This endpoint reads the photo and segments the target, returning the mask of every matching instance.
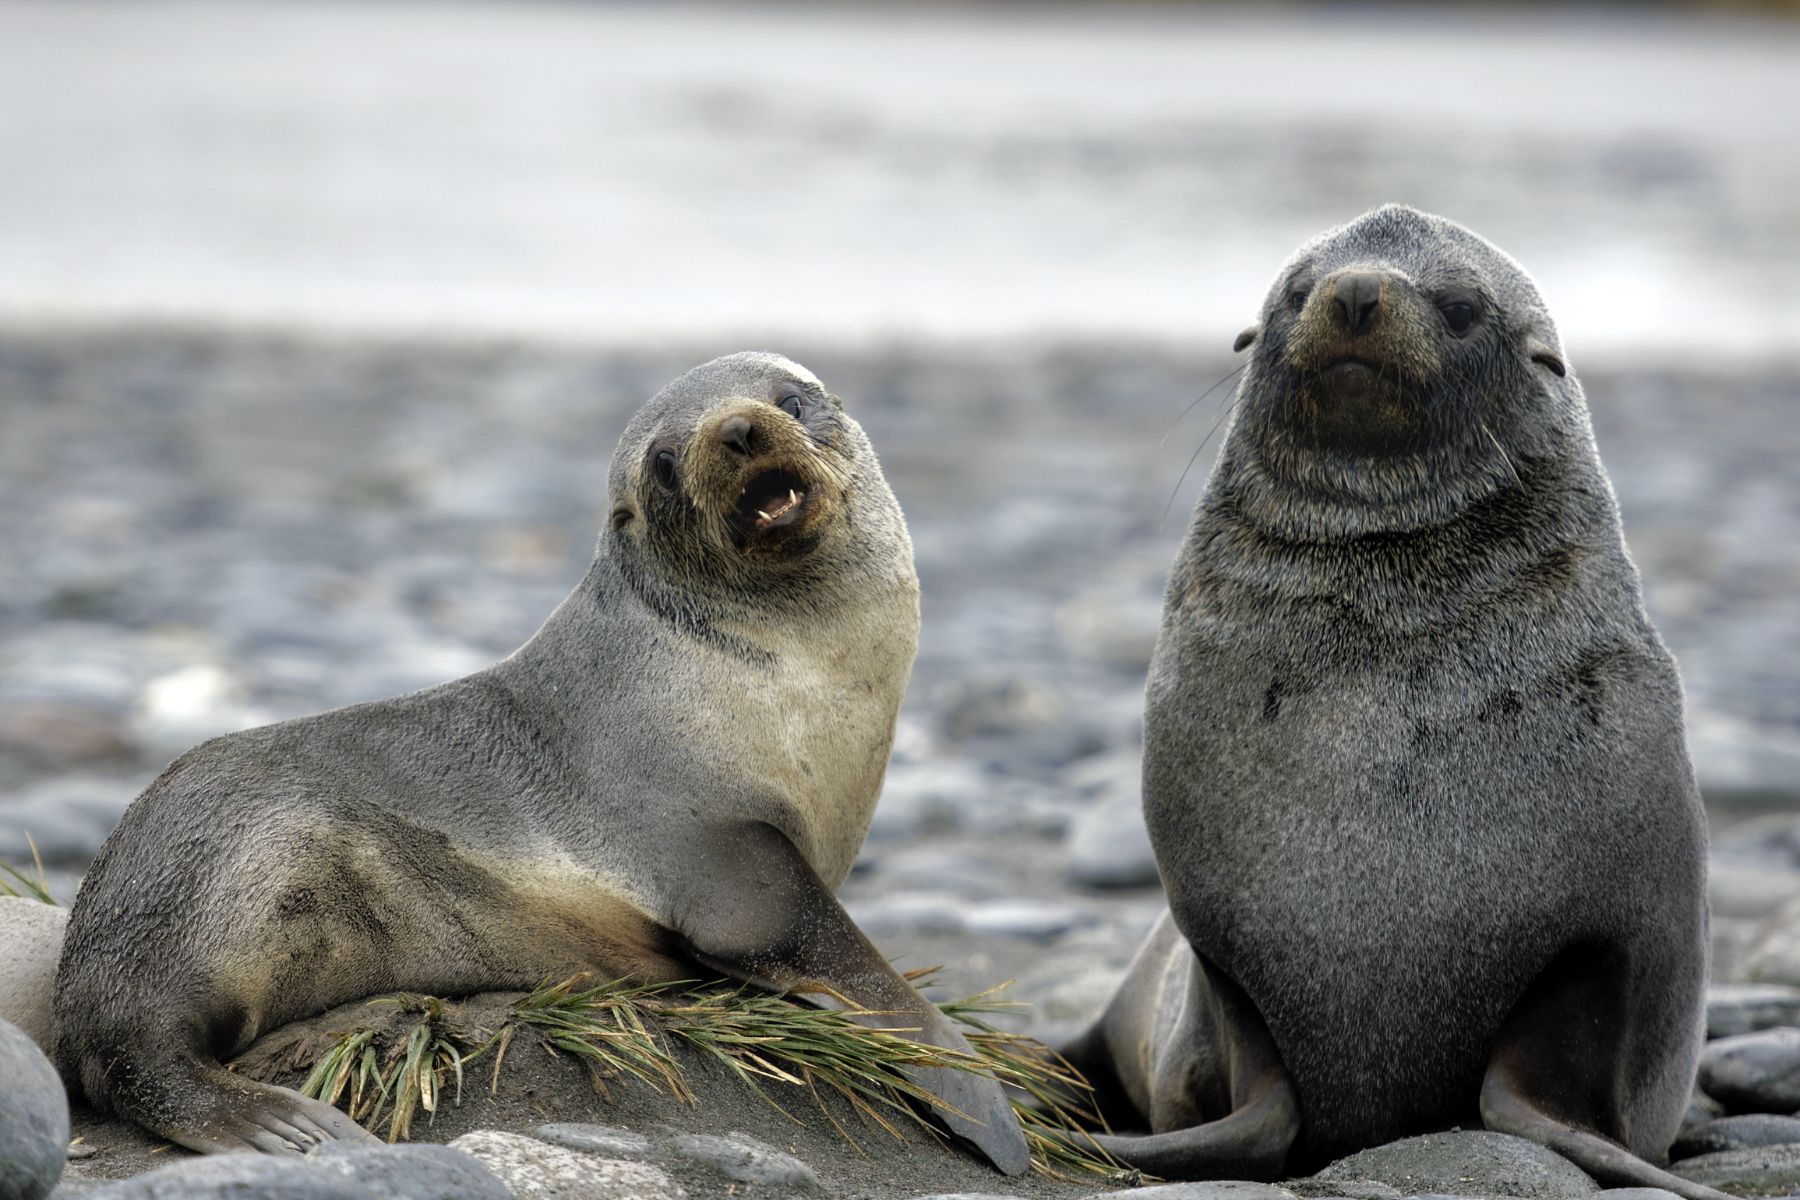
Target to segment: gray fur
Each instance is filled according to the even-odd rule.
[[[1484,1079],[1504,1023],[1549,970],[1599,968],[1620,999],[1606,1011],[1569,1011],[1569,1038],[1614,1037],[1621,1122],[1598,1132],[1660,1162],[1686,1105],[1700,1043],[1707,943],[1702,815],[1684,745],[1681,689],[1675,665],[1648,619],[1576,376],[1566,370],[1552,319],[1528,275],[1501,251],[1451,221],[1390,205],[1306,243],[1280,271],[1266,301],[1227,440],[1168,581],[1162,630],[1148,680],[1143,803],[1182,945],[1164,935],[1162,952],[1201,957],[1241,987],[1265,1022],[1299,1097],[1299,1129],[1286,1164],[1291,1172],[1412,1133],[1481,1121]],[[1338,348],[1327,331],[1333,283],[1351,270],[1383,273],[1382,373],[1396,389],[1346,420],[1319,382]],[[1156,1019],[1123,992],[1094,1035],[1141,1123],[1158,1132],[1192,1119],[1194,1103],[1168,1088],[1205,1055],[1176,1044],[1130,1051]],[[1453,337],[1436,308],[1446,288],[1475,295],[1485,315],[1466,338]]]
[[[322,1106],[225,1075],[216,1066],[266,1031],[353,998],[400,989],[443,995],[528,987],[583,971],[650,979],[694,978],[698,963],[801,991],[851,956],[845,991],[885,970],[830,897],[851,867],[873,813],[918,635],[918,591],[906,525],[861,429],[808,371],[774,354],[736,354],[701,365],[667,386],[629,422],[611,464],[608,524],[588,575],[524,647],[496,666],[439,688],[229,735],[184,754],[133,804],[96,859],[74,907],[58,978],[56,1056],[69,1083],[154,1130],[198,1149],[290,1149],[354,1132]],[[806,473],[810,516],[772,544],[747,544],[730,520],[741,465],[717,443],[720,422],[739,412],[755,423],[759,456]],[[753,844],[793,862],[742,864],[741,871],[775,873],[748,882],[716,850]],[[680,461],[678,485],[660,486],[650,464],[666,448]],[[807,401],[800,421],[775,408],[789,394]],[[742,884],[769,893],[764,906],[730,894]],[[926,1018],[926,1037],[960,1045]],[[796,896],[821,911],[785,912]]]

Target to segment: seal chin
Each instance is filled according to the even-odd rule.
[[[1327,398],[1340,401],[1368,401],[1374,399],[1385,390],[1383,386],[1382,371],[1378,365],[1360,358],[1343,358],[1329,363],[1320,373],[1322,391]]]
[[[746,477],[731,512],[730,525],[745,547],[785,540],[784,535],[796,532],[806,525],[815,510],[816,485],[802,474],[786,466],[751,471]]]

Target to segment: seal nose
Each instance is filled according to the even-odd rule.
[[[1343,328],[1351,334],[1360,334],[1367,331],[1372,324],[1381,304],[1381,277],[1373,272],[1354,272],[1339,276],[1333,283],[1332,301],[1337,319]]]
[[[752,441],[754,428],[748,417],[740,414],[732,416],[721,422],[717,429],[718,440],[725,448],[745,458],[751,457],[753,450]]]

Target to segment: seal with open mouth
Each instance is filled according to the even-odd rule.
[[[1305,1172],[1352,1152],[1419,1132],[1477,1124],[1540,1141],[1607,1183],[1718,1197],[1659,1168],[1689,1099],[1700,1042],[1707,949],[1703,819],[1686,751],[1677,669],[1647,617],[1580,390],[1534,283],[1509,257],[1458,224],[1390,206],[1310,241],[1283,267],[1241,349],[1254,346],[1227,441],[1171,573],[1147,691],[1143,805],[1171,907],[1097,1024],[1066,1049],[1103,1091],[1118,1135],[1099,1139],[1121,1159],[1165,1177],[1242,1178]]]
[[[359,997],[403,989],[445,996],[524,988],[584,971],[651,982],[721,975],[857,1009],[922,1041],[966,1052],[969,1044],[862,936],[833,895],[853,865],[877,800],[918,636],[918,588],[905,523],[863,431],[809,371],[775,354],[737,354],[696,367],[663,390],[630,420],[611,464],[609,520],[588,575],[527,644],[495,667],[423,692],[233,734],[184,754],[134,802],[94,862],[71,913],[55,996],[55,1054],[70,1085],[153,1131],[196,1150],[298,1152],[327,1139],[367,1136],[332,1106],[229,1073],[220,1063],[272,1028]],[[998,1083],[962,1072],[931,1069],[917,1079],[949,1106],[937,1116],[1010,1175],[1028,1167],[1026,1141]]]

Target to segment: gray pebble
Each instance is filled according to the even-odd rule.
[[[364,1188],[378,1200],[512,1200],[509,1191],[489,1169],[467,1153],[446,1146],[426,1144],[379,1146],[328,1142],[307,1160],[321,1171],[331,1172]]]
[[[1800,1118],[1778,1114],[1756,1113],[1722,1118],[1689,1128],[1683,1127],[1670,1151],[1671,1158],[1682,1159],[1723,1151],[1755,1148],[1800,1142]]]
[[[1800,1186],[1800,1145],[1780,1145],[1774,1146],[1726,1151],[1689,1158],[1673,1164],[1669,1169],[1674,1175],[1706,1186],[1738,1193],[1776,1194],[1789,1192]]]
[[[1337,1161],[1313,1177],[1316,1182],[1373,1181],[1393,1186],[1408,1194],[1428,1193],[1541,1198],[1581,1195],[1599,1190],[1593,1180],[1568,1160],[1538,1144],[1513,1136],[1487,1131],[1458,1131],[1414,1137],[1366,1150]]]
[[[1696,1086],[1691,1093],[1689,1104],[1683,1118],[1681,1128],[1685,1129],[1705,1124],[1724,1116],[1726,1111],[1724,1105],[1701,1090]]]
[[[844,907],[857,926],[869,937],[878,938],[899,934],[957,935],[965,931],[966,899],[950,893],[936,892],[900,892],[868,899],[847,901]]]
[[[1069,881],[1080,886],[1102,889],[1152,887],[1159,882],[1156,861],[1142,813],[1140,797],[1133,791],[1113,797],[1083,811],[1073,824],[1067,838],[1069,857],[1067,872]]]
[[[40,1200],[56,1186],[64,1168],[69,1137],[69,1113],[65,1091],[58,1075],[33,1040],[9,1022],[0,1021],[0,1120],[0,1200]]]
[[[1159,1184],[1116,1192],[1111,1191],[1095,1193],[1083,1200],[1102,1200],[1107,1197],[1128,1197],[1132,1200],[1298,1200],[1296,1193],[1278,1185],[1248,1181],[1196,1181]]]
[[[1099,922],[1098,914],[1084,906],[1068,902],[1028,899],[1014,899],[975,904],[968,909],[965,920],[966,929],[973,934],[1011,938],[1035,942],[1053,941],[1075,930],[1090,927]]]
[[[1714,1039],[1735,1036],[1782,1026],[1800,1026],[1800,987],[1777,984],[1728,984],[1713,984],[1706,992],[1706,1016],[1707,1038]]]
[[[1646,1187],[1606,1188],[1594,1194],[1596,1200],[1682,1200],[1676,1194],[1663,1189]]]
[[[1782,1027],[1712,1041],[1703,1050],[1699,1067],[1699,1085],[1706,1093],[1723,1103],[1729,1111],[1770,1113],[1792,1111],[1800,1107],[1800,1028]]]
[[[364,1185],[304,1159],[279,1157],[247,1152],[194,1157],[83,1194],[93,1200],[378,1200],[381,1194]]]
[[[559,1123],[541,1126],[534,1131],[534,1136],[544,1141],[571,1149],[610,1157],[627,1158],[650,1157],[653,1152],[650,1139],[639,1133],[614,1127],[584,1123]]]
[[[1398,1189],[1385,1184],[1372,1181],[1349,1181],[1312,1179],[1288,1180],[1285,1185],[1298,1194],[1311,1200],[1401,1200],[1402,1193]]]
[[[673,1140],[672,1147],[674,1152],[690,1160],[713,1168],[730,1179],[743,1183],[787,1191],[823,1192],[823,1187],[812,1168],[797,1158],[742,1132],[733,1132],[726,1135],[682,1135]]]
[[[643,1163],[582,1153],[522,1135],[492,1130],[477,1130],[454,1139],[449,1146],[472,1155],[497,1176],[517,1200],[685,1200],[686,1192],[660,1168]]]

